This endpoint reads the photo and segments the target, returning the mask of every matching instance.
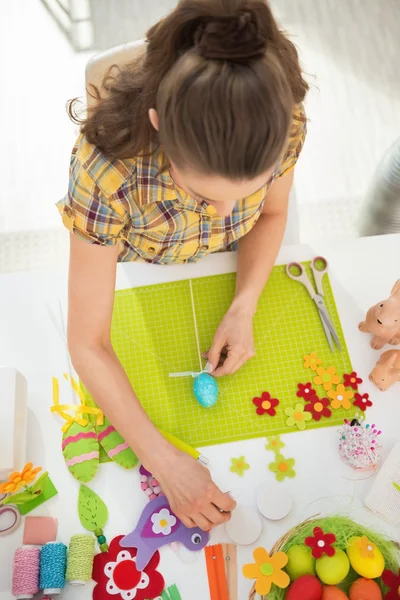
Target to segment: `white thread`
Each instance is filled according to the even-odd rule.
[[[193,289],[192,280],[189,280],[192,307],[194,323],[195,332],[197,348],[198,352],[200,371],[202,371],[202,360],[200,346],[198,333],[197,322],[194,300]]]

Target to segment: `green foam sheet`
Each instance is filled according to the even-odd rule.
[[[297,384],[311,381],[316,374],[304,366],[303,355],[316,351],[324,367],[335,366],[340,375],[351,372],[352,368],[328,275],[324,279],[325,302],[341,342],[343,351],[331,352],[316,308],[304,286],[287,277],[284,266],[276,266],[261,297],[254,321],[256,356],[234,375],[219,379],[219,397],[215,406],[209,409],[203,408],[193,396],[193,378],[169,378],[170,373],[200,370],[192,297],[194,306],[201,351],[206,351],[210,348],[216,329],[234,297],[236,274],[232,273],[116,291],[112,330],[112,343],[133,387],[145,409],[155,424],[193,446],[202,446],[283,433],[298,430],[287,426],[284,409],[304,401],[296,397]],[[266,391],[281,401],[275,417],[257,415],[252,399]],[[352,418],[357,410],[333,409],[331,418],[307,422],[307,429],[341,425],[345,418]],[[320,397],[327,396],[322,387],[314,386]],[[309,263],[305,263],[307,273],[312,278]]]

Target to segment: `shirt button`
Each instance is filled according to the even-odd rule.
[[[157,250],[153,247],[149,247],[148,250],[148,251],[150,254],[154,254],[156,251]]]

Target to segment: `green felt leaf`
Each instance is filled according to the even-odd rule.
[[[162,600],[181,600],[181,596],[176,585],[174,585],[170,587],[169,586],[168,590],[164,590],[161,596]]]
[[[395,482],[393,482],[393,486],[394,486],[396,490],[400,492],[400,486]]]
[[[78,503],[78,511],[81,524],[87,530],[93,532],[97,529],[102,529],[105,525],[108,519],[108,511],[107,507],[101,498],[92,490],[85,485],[81,484],[79,492]]]

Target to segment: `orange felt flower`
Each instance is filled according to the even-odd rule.
[[[328,396],[333,400],[331,403],[332,408],[335,409],[342,407],[347,410],[351,408],[351,404],[350,400],[354,397],[354,392],[350,390],[346,390],[345,386],[342,384],[337,385],[336,390],[332,390],[328,391]]]
[[[30,462],[25,465],[25,466],[22,472],[14,472],[9,476],[8,480],[0,485],[0,493],[4,493],[8,494],[17,492],[23,487],[27,486],[35,480],[37,474],[41,471],[42,467],[33,468],[33,464]]]
[[[356,541],[356,547],[360,549],[361,554],[363,558],[367,558],[374,559],[375,555],[374,551],[376,547],[366,536],[362,536],[359,540]]]
[[[263,596],[269,593],[272,585],[273,584],[282,589],[287,588],[290,583],[290,579],[287,573],[281,569],[288,563],[288,558],[286,554],[282,552],[277,552],[270,557],[268,552],[263,548],[260,547],[254,550],[253,555],[255,562],[243,566],[243,575],[248,579],[256,579],[255,589],[257,594]]]
[[[322,359],[318,358],[315,352],[313,352],[309,355],[304,355],[304,368],[309,368],[314,371],[316,371],[318,366],[322,363]]]
[[[326,391],[331,390],[333,386],[339,384],[340,378],[336,373],[336,368],[332,366],[327,369],[320,367],[316,368],[317,375],[314,379],[314,383],[317,385],[322,385]]]

